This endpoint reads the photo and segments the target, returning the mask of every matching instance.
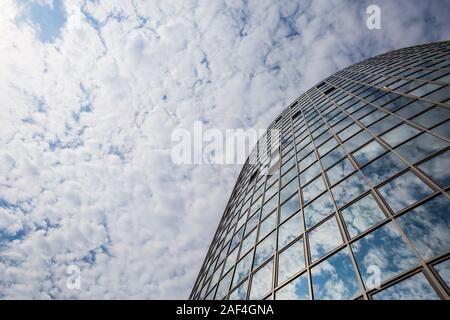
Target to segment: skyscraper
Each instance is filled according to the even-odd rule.
[[[263,136],[252,151],[237,180],[191,294],[190,299],[449,299],[450,273],[450,152],[449,148],[450,136],[450,41],[411,47],[389,52],[350,66],[334,74],[307,91],[286,108],[268,128],[280,131],[280,142],[272,141],[269,135]]]

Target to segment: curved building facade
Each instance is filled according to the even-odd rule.
[[[350,66],[329,77],[303,94],[284,110],[269,128],[279,130],[281,139],[277,141],[267,134],[260,139],[243,167],[229,200],[189,299],[449,299],[450,273],[450,149],[450,41],[411,47],[389,52]]]

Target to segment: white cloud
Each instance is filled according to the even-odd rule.
[[[287,103],[324,77],[353,62],[399,47],[448,38],[448,18],[437,2],[381,1],[383,30],[371,31],[365,28],[365,5],[339,1],[272,2],[268,1],[181,2],[177,1],[116,1],[98,2],[71,1],[65,3],[67,18],[58,38],[42,44],[33,25],[15,21],[22,12],[14,1],[7,0],[0,14],[0,62],[2,66],[0,78],[0,231],[9,237],[0,251],[0,298],[187,298],[240,168],[229,166],[174,166],[170,160],[170,133],[176,126],[191,128],[193,121],[201,119],[218,128],[266,127]],[[66,266],[77,263],[82,269],[82,288],[79,292],[66,289]]]

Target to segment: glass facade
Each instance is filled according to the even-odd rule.
[[[449,187],[450,183],[450,87],[450,41],[402,49],[377,56],[343,69],[304,93],[282,112],[269,128],[280,130],[280,143],[272,142],[269,134],[262,137],[250,155],[240,174],[192,291],[190,299],[449,299],[450,233]]]

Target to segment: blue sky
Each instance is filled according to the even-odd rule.
[[[165,1],[5,0],[0,13],[0,63],[0,95],[3,99],[0,111],[0,298],[187,298],[239,171],[240,166],[176,165],[170,161],[171,134],[175,128],[192,128],[194,121],[201,120],[210,128],[265,128],[290,101],[327,76],[348,65],[387,51],[416,44],[450,39],[449,8],[447,1],[376,1],[381,9],[381,30],[369,30],[366,26],[366,8],[372,1]],[[67,268],[70,264],[81,268],[81,290],[71,290],[66,286]]]

